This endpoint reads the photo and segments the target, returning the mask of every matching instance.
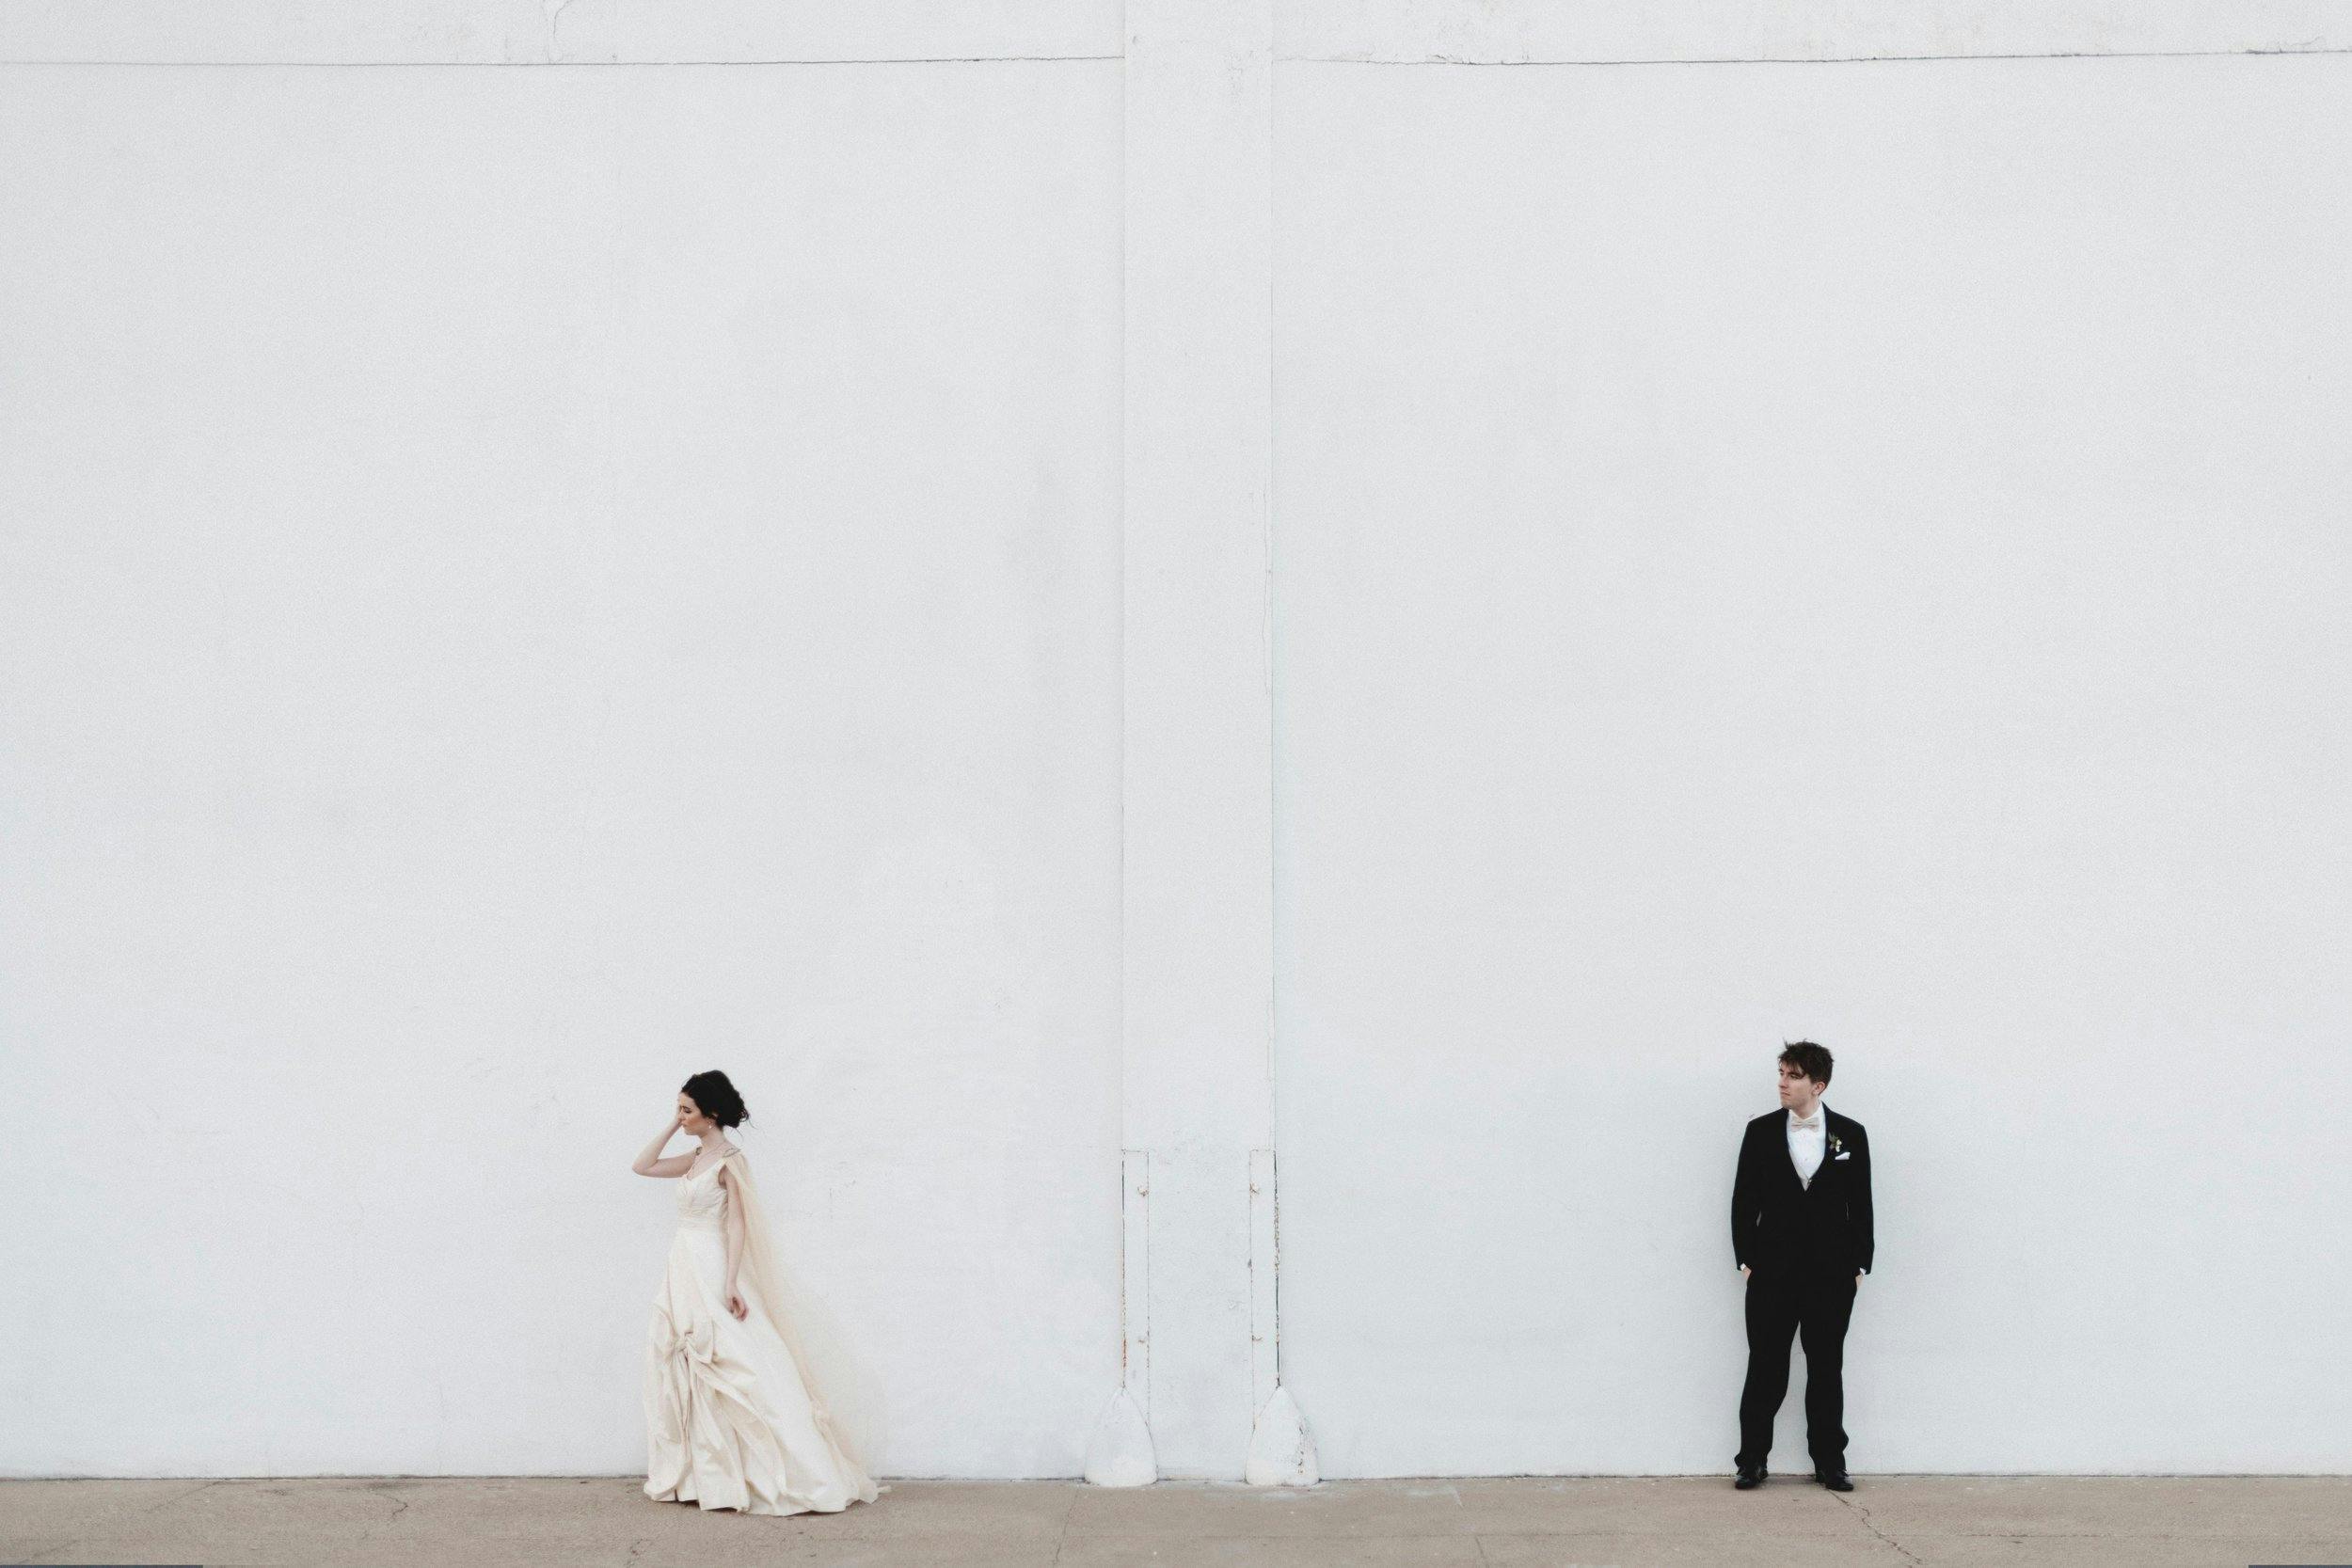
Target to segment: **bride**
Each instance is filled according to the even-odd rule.
[[[743,1154],[721,1134],[746,1119],[744,1102],[723,1072],[705,1071],[687,1080],[673,1118],[632,1164],[638,1175],[681,1179],[677,1191],[678,1224],[653,1305],[642,1386],[650,1447],[645,1494],[653,1499],[768,1514],[842,1511],[854,1501],[874,1501],[879,1489],[834,1431],[826,1407],[808,1383],[756,1190]],[[665,1158],[661,1151],[679,1131],[700,1140],[693,1151]]]

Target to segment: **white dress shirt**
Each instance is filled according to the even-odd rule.
[[[1826,1126],[1824,1105],[1818,1101],[1810,1118],[1802,1120],[1792,1109],[1788,1114],[1788,1141],[1791,1157],[1804,1186],[1808,1188],[1825,1155]]]

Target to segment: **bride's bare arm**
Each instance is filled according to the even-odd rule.
[[[724,1286],[725,1294],[731,1298],[737,1291],[739,1263],[744,1250],[744,1217],[740,1200],[730,1200],[726,1206],[724,1231],[726,1258]],[[732,1172],[723,1169],[719,1179],[722,1182],[732,1182]]]
[[[681,1117],[674,1116],[673,1119],[653,1140],[633,1163],[632,1169],[636,1174],[651,1177],[674,1178],[685,1175],[691,1165],[695,1157],[694,1151],[664,1159],[660,1152],[679,1129]]]

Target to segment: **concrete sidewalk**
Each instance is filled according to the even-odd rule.
[[[1834,1496],[1800,1477],[1775,1477],[1761,1490],[1740,1494],[1725,1477],[1336,1481],[1300,1492],[1182,1481],[1118,1491],[1070,1482],[890,1482],[879,1500],[838,1514],[753,1517],[646,1499],[638,1478],[0,1481],[0,1561],[54,1563],[561,1564],[567,1568],[688,1568],[691,1565],[820,1564],[834,1568],[1109,1568],[1113,1565],[1263,1565],[1267,1568],[1676,1564],[1901,1568],[1905,1565],[2147,1565],[2151,1568],[2242,1568],[2251,1563],[2352,1564],[2352,1478],[1857,1477],[1856,1492]]]

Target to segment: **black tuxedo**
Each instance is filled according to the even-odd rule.
[[[1801,1334],[1806,1356],[1808,1444],[1816,1469],[1843,1472],[1847,1438],[1842,1427],[1842,1345],[1857,1290],[1855,1275],[1870,1270],[1875,1253],[1867,1134],[1861,1124],[1823,1106],[1823,1159],[1808,1185],[1799,1174],[1788,1145],[1789,1112],[1778,1109],[1747,1123],[1736,1170],[1731,1211],[1735,1262],[1749,1268],[1745,1312],[1750,1355],[1740,1403],[1740,1468],[1763,1468],[1771,1445],[1773,1419],[1786,1392],[1791,1336]]]
[[[1738,1162],[1732,1203],[1732,1232],[1736,1264],[1778,1275],[1806,1273],[1850,1275],[1869,1270],[1873,1260],[1873,1218],[1868,1140],[1863,1125],[1822,1105],[1825,1132],[1823,1160],[1809,1187],[1801,1180],[1788,1144],[1788,1112],[1783,1108],[1748,1122]]]

